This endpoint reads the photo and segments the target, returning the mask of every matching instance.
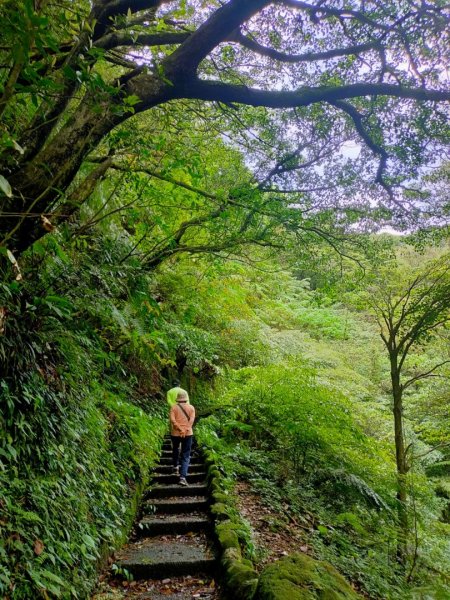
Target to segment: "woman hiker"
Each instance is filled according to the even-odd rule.
[[[170,419],[172,447],[173,466],[175,473],[180,475],[179,484],[186,486],[188,485],[186,478],[190,461],[190,457],[193,437],[193,425],[195,418],[195,408],[190,404],[188,404],[188,398],[187,394],[184,390],[180,390],[177,395],[176,402],[170,409]],[[178,468],[180,445],[181,443],[181,466]]]

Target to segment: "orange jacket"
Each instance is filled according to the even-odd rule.
[[[195,419],[195,410],[193,406],[184,402],[182,403],[177,402],[176,404],[171,407],[170,412],[171,436],[184,437],[193,435],[193,431],[192,427]],[[189,419],[186,417],[180,405],[181,405],[189,417]]]

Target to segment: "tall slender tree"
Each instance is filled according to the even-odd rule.
[[[370,287],[367,299],[374,312],[389,359],[394,426],[399,508],[398,512],[400,532],[397,555],[400,561],[404,563],[407,553],[408,523],[407,501],[408,497],[407,475],[411,467],[412,447],[405,439],[404,418],[404,406],[405,392],[418,381],[438,375],[440,369],[450,361],[439,356],[433,365],[421,370],[408,371],[408,357],[429,342],[430,338],[450,324],[450,257],[446,255],[438,259],[425,264],[403,265],[395,267],[391,265],[378,274],[375,283]]]

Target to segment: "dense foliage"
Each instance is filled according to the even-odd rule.
[[[263,501],[281,513],[280,528],[291,518],[305,526],[312,554],[330,561],[370,598],[447,598],[450,592],[448,575],[450,500],[448,183],[450,166],[442,158],[448,140],[446,58],[448,47],[448,7],[445,2],[328,0],[312,3],[294,0],[173,1],[169,0],[20,0],[1,3],[0,100],[0,596],[10,599],[88,597],[98,566],[125,537],[166,427],[165,389],[175,375],[182,378],[204,419],[200,435],[222,461],[231,495],[234,481],[244,478]],[[236,516],[248,558],[260,559],[250,526]],[[386,225],[409,233],[403,238],[378,232]]]
[[[257,364],[227,372],[215,390],[217,416],[211,416],[202,426],[208,433],[202,434],[220,455],[229,478],[244,478],[281,519],[270,526],[288,530],[292,522],[300,522],[306,530],[305,543],[311,544],[315,556],[329,560],[371,597],[381,598],[444,597],[448,594],[448,532],[447,501],[448,471],[444,469],[448,428],[428,405],[418,407],[425,394],[435,391],[437,404],[445,411],[448,381],[420,385],[408,397],[409,407],[405,417],[406,443],[410,449],[410,475],[407,481],[409,517],[412,523],[408,538],[408,565],[400,567],[396,553],[398,537],[397,516],[399,506],[394,447],[394,436],[388,391],[389,361],[384,359],[382,342],[377,340],[376,329],[367,316],[362,318],[338,306],[329,307],[322,331],[316,329],[325,309],[315,303],[321,296],[299,287],[289,301],[297,310],[316,317],[308,319],[309,326],[288,309],[285,292],[269,292],[262,303],[273,319],[270,334],[264,327],[259,333],[277,349],[274,354],[266,347],[264,366]],[[284,319],[281,328],[277,321],[275,296],[283,296]],[[427,357],[416,355],[410,370],[414,373],[419,360],[425,365],[435,351],[442,352],[438,343]],[[433,442],[425,423],[440,430]],[[440,482],[427,478],[426,472],[443,475]]]
[[[131,283],[125,270],[119,273],[112,260],[113,249],[106,240],[81,258],[78,252],[70,256],[61,250],[42,266],[38,285],[31,279],[21,283],[2,284],[3,326],[1,341],[2,380],[0,421],[2,430],[0,454],[1,563],[0,591],[3,597],[22,598],[38,597],[86,597],[99,564],[126,535],[134,515],[140,491],[148,480],[149,469],[156,459],[165,425],[164,413],[155,403],[149,404],[147,386],[153,387],[151,368],[139,371],[139,381],[135,375],[138,365],[154,355],[148,330],[155,317],[136,300],[145,281],[134,281],[134,296],[125,292]],[[128,343],[128,351],[119,355],[117,348]]]

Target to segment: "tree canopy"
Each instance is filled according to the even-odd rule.
[[[380,1],[346,3],[335,0],[313,3],[291,0],[234,0],[224,3],[216,2],[153,0],[99,0],[92,3],[22,1],[1,6],[5,40],[0,52],[4,63],[0,109],[4,120],[1,188],[3,192],[1,231],[2,244],[20,253],[46,232],[46,219],[55,225],[77,210],[91,192],[96,181],[111,167],[112,144],[107,135],[134,115],[166,105],[169,118],[176,118],[180,107],[191,112],[194,128],[202,119],[248,151],[248,163],[262,192],[275,194],[282,207],[294,204],[315,212],[331,207],[343,214],[349,205],[356,213],[373,208],[374,197],[382,209],[375,214],[376,220],[410,221],[418,212],[407,196],[426,164],[436,163],[447,134],[445,104],[450,98],[445,79],[445,63],[448,46],[448,16],[444,0],[428,4],[411,0],[385,3]],[[108,152],[83,184],[75,178],[82,165],[105,138]],[[344,149],[349,142],[358,152],[351,160]]]

